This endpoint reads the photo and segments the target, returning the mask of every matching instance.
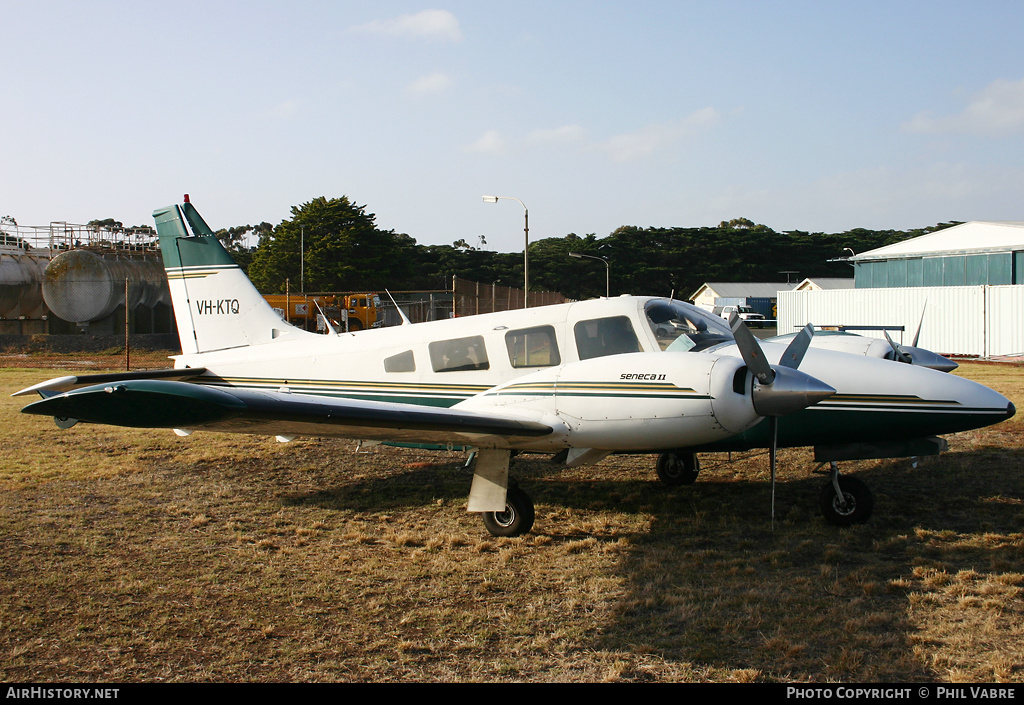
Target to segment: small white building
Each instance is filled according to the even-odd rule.
[[[706,282],[693,293],[689,300],[699,307],[711,311],[714,307],[716,298],[750,297],[759,298],[770,298],[774,303],[780,291],[788,291],[794,288],[798,284],[786,282]]]
[[[806,278],[795,287],[793,291],[812,291],[825,290],[852,289],[855,285],[855,278]]]

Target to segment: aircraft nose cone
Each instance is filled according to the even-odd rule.
[[[1006,418],[1008,419],[1014,416],[1016,411],[1015,406],[1012,402],[1009,402],[1007,406],[1007,413]]]

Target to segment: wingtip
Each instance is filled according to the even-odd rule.
[[[75,385],[78,379],[77,376],[65,376],[57,378],[51,379],[31,386],[11,394],[12,397],[29,395],[33,393],[38,393],[42,396],[47,396],[42,392],[58,392],[65,391]]]

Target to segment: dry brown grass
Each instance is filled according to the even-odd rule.
[[[905,460],[843,464],[876,490],[876,515],[868,525],[840,531],[824,523],[815,508],[822,478],[810,476],[807,450],[783,451],[775,531],[769,524],[766,455],[705,456],[701,480],[692,487],[666,489],[654,481],[651,457],[614,457],[593,468],[556,470],[539,458],[520,459],[513,471],[538,505],[535,533],[514,539],[492,539],[464,508],[470,479],[459,455],[379,447],[356,455],[354,444],[306,438],[286,445],[263,438],[80,426],[61,432],[48,420],[16,413],[26,400],[4,397],[0,489],[0,678],[6,681],[877,681],[1023,681],[1024,677],[1024,490],[1021,416],[996,427],[950,437],[950,453],[913,466]],[[1024,369],[967,363],[962,372],[1000,390],[1024,410]],[[0,370],[0,387],[12,391],[49,376],[37,369]]]

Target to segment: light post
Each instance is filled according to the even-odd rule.
[[[513,200],[518,202],[524,209],[524,233],[525,237],[524,254],[524,308],[528,307],[528,254],[529,238],[528,209],[520,199],[512,197],[494,196],[484,195],[482,198],[484,202],[493,203],[497,203],[500,199]]]
[[[568,257],[577,258],[588,258],[604,262],[606,266],[606,298],[610,298],[610,264],[606,258],[578,253],[570,252]]]

